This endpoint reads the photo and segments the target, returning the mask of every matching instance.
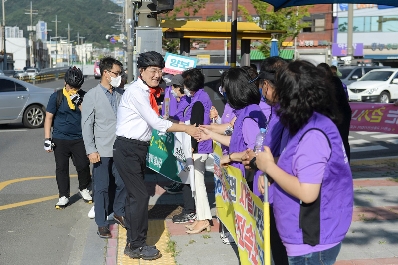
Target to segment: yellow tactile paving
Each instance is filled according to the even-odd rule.
[[[167,230],[166,225],[164,220],[150,220],[148,228],[147,245],[156,245],[157,249],[162,253],[162,257],[156,260],[150,261],[139,259],[132,259],[124,255],[124,250],[126,243],[126,230],[119,226],[118,239],[118,247],[117,264],[120,265],[176,265],[175,260],[172,254],[174,253],[169,253],[166,251],[169,240],[169,235]]]

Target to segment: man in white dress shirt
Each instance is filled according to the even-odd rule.
[[[162,70],[165,65],[162,55],[153,51],[141,53],[137,61],[137,65],[140,75],[136,81],[127,87],[119,104],[117,115],[116,135],[117,137],[114,146],[114,159],[116,167],[124,182],[127,192],[127,196],[125,208],[125,221],[127,232],[127,243],[124,252],[124,254],[132,258],[141,258],[147,260],[153,260],[161,257],[161,253],[157,250],[155,246],[148,246],[146,242],[148,226],[148,207],[149,197],[144,180],[144,174],[146,166],[146,158],[150,141],[152,136],[152,129],[156,129],[160,132],[186,132],[192,136],[197,132],[196,126],[173,123],[170,121],[159,118],[155,110],[156,106],[150,104],[154,102],[153,98],[152,91],[158,89],[159,83],[162,77]]]

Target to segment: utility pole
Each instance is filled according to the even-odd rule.
[[[3,53],[4,51],[3,60],[3,70],[7,70],[7,62],[8,60],[6,50],[6,44],[5,23],[5,7],[4,2],[7,0],[2,0],[2,19],[3,17],[2,29],[3,47]]]
[[[56,43],[56,51],[55,49],[56,55],[55,53],[56,57],[55,57],[56,59],[56,66],[57,68],[57,63],[58,47],[58,43],[57,38],[58,40],[57,27],[59,22],[62,22],[57,19],[57,14],[56,17],[55,21],[51,21],[55,23],[55,33],[56,37],[55,35]]]
[[[134,50],[135,44],[135,3],[131,0],[125,0],[126,20],[127,42],[127,66],[128,70],[127,77],[127,82],[129,83],[133,81],[133,79],[137,77],[136,71],[135,54]]]
[[[30,28],[28,26],[28,31],[30,31],[29,35],[30,37],[30,66],[32,67],[34,64],[33,46],[33,15],[37,15],[38,14],[37,12],[39,11],[32,9],[32,0],[30,3],[30,10],[27,10],[28,13],[24,13],[30,15],[30,21],[31,19]]]
[[[227,48],[228,42],[227,38],[225,41],[224,39],[224,65],[228,65],[228,50]],[[225,0],[224,13],[224,17],[225,15],[224,20],[226,22],[228,22],[228,0]]]
[[[231,59],[230,66],[232,67],[236,67],[236,61],[237,41],[237,20],[238,4],[238,0],[232,0],[232,4],[231,23]]]
[[[67,27],[68,34],[67,49],[67,62],[69,67],[70,65],[70,53],[71,55],[69,44],[70,46],[70,30],[74,30],[70,28],[70,24],[68,22],[68,29]]]
[[[353,12],[354,9],[353,4],[349,4],[348,7],[348,19],[347,28],[348,26],[347,33],[347,56],[351,56],[353,60]]]

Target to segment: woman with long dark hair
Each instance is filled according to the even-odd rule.
[[[266,173],[275,183],[273,198],[273,206],[277,228],[288,253],[289,264],[334,264],[341,247],[341,243],[347,232],[351,222],[353,207],[353,186],[352,175],[341,137],[336,126],[338,120],[334,93],[328,84],[324,73],[308,62],[304,61],[295,61],[282,68],[276,75],[275,95],[279,103],[278,114],[282,123],[289,131],[289,139],[276,164],[273,156],[268,147],[264,147],[264,152],[260,153],[251,162],[252,166]],[[261,191],[265,188],[261,177],[259,183]]]

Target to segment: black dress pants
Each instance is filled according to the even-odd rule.
[[[70,140],[56,139],[52,139],[53,143],[55,144],[54,149],[54,154],[56,166],[56,179],[58,187],[59,193],[59,197],[65,196],[65,197],[69,198],[70,194],[70,186],[69,163],[69,158],[72,158],[72,161],[76,169],[78,176],[79,186],[79,190],[85,189],[89,186],[91,182],[90,167],[89,168],[90,163],[86,153],[84,144],[83,139]]]
[[[148,228],[148,211],[149,195],[144,180],[144,176],[146,165],[146,159],[149,143],[136,140],[129,139],[122,137],[117,137],[114,146],[114,152],[113,154],[114,162],[119,173],[124,182],[127,193],[125,208],[125,213],[127,236],[127,243],[129,243],[131,248],[138,248],[146,245],[146,241]]]

